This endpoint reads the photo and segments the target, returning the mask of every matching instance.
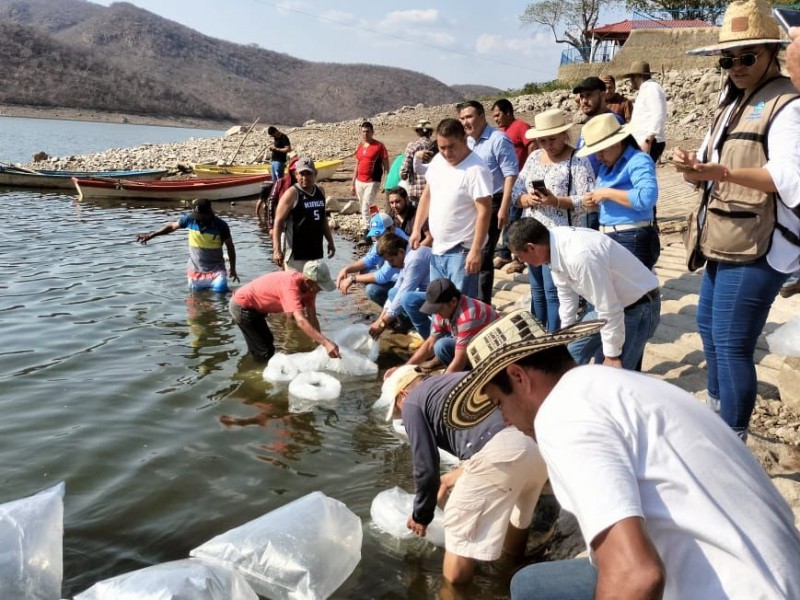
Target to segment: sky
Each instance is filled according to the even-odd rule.
[[[251,44],[306,60],[323,62],[368,63],[405,68],[426,73],[447,84],[483,84],[505,89],[521,88],[525,83],[549,81],[556,78],[561,52],[568,46],[556,44],[549,31],[536,31],[522,26],[518,18],[529,2],[522,0],[499,0],[496,5],[464,0],[437,0],[401,2],[381,0],[129,0],[132,4],[210,36],[242,44]],[[99,4],[110,6],[111,0],[98,0]]]

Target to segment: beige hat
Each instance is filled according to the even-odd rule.
[[[305,263],[303,270],[303,275],[307,278],[317,283],[323,291],[331,291],[336,288],[331,276],[330,271],[326,263],[320,260],[313,260]]]
[[[686,53],[692,55],[709,55],[718,54],[723,50],[740,47],[764,44],[784,44],[788,41],[781,39],[780,29],[770,10],[770,5],[764,0],[736,0],[730,4],[725,12],[718,39],[719,43],[714,45],[693,49]]]
[[[526,139],[534,139],[551,136],[567,131],[573,127],[573,123],[568,123],[564,111],[560,109],[551,109],[535,115],[533,128],[527,130],[525,134]]]
[[[633,61],[629,71],[622,76],[627,78],[636,75],[651,75],[651,72],[649,63],[644,61]]]
[[[433,129],[431,124],[429,120],[425,119],[420,119],[417,124],[416,123],[415,129],[419,129],[428,130],[432,131]]]
[[[381,396],[377,403],[379,405],[388,404],[388,411],[385,417],[386,421],[391,421],[394,413],[397,395],[401,392],[416,379],[424,376],[418,369],[416,365],[402,365],[395,370],[383,383]]]
[[[496,407],[482,391],[486,384],[499,372],[525,356],[574,341],[595,334],[606,322],[602,320],[586,321],[569,326],[551,334],[546,332],[527,310],[515,310],[489,325],[473,338],[467,349],[467,356],[474,369],[456,384],[445,400],[443,412],[446,426],[456,429],[465,429],[473,426],[485,419]]]
[[[584,126],[582,130],[582,134],[585,145],[576,152],[576,156],[581,157],[585,157],[595,153],[621,141],[633,132],[632,124],[620,125],[614,114],[609,112],[598,115],[589,120]]]

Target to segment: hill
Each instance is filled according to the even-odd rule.
[[[459,84],[450,86],[458,91],[464,99],[477,99],[489,97],[501,96],[505,91],[495,87],[486,85],[474,84]]]
[[[68,75],[83,78],[82,70],[90,66],[93,79],[103,90],[112,89],[119,98],[128,98],[129,111],[157,116],[200,116],[200,112],[218,115],[220,119],[251,121],[258,117],[265,123],[299,124],[308,119],[332,121],[370,116],[406,104],[441,104],[461,100],[461,93],[429,76],[409,70],[362,64],[350,65],[304,61],[284,54],[216,39],[123,2],[105,7],[81,0],[0,0],[0,22],[36,30],[36,42],[16,57],[15,77],[25,88],[0,87],[0,103],[50,105],[54,97],[68,108],[94,108],[110,94],[100,93],[93,105],[81,94],[74,98],[64,91],[64,80]],[[0,42],[0,60],[7,64],[20,49],[15,44]],[[95,77],[107,68],[111,82],[96,81]],[[106,110],[120,110],[120,100],[113,98]],[[176,95],[189,102],[185,112]],[[54,62],[53,52],[65,58]]]

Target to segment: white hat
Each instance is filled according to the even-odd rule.
[[[536,115],[534,119],[534,127],[526,131],[525,136],[528,139],[533,139],[555,135],[567,131],[573,127],[573,123],[567,122],[564,111],[560,109],[551,109]]]
[[[598,115],[590,119],[583,127],[582,134],[585,145],[576,152],[576,156],[581,157],[588,156],[609,147],[625,138],[632,133],[633,129],[632,124],[620,125],[614,113],[609,112]]]
[[[395,369],[395,371],[383,383],[380,397],[377,403],[378,405],[388,404],[388,411],[385,417],[386,421],[391,421],[394,413],[397,395],[405,389],[411,382],[424,375],[418,370],[416,365],[403,365]]]

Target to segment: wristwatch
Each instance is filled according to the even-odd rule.
[[[350,279],[351,283],[357,283],[357,274],[355,273],[351,273],[350,275]]]

